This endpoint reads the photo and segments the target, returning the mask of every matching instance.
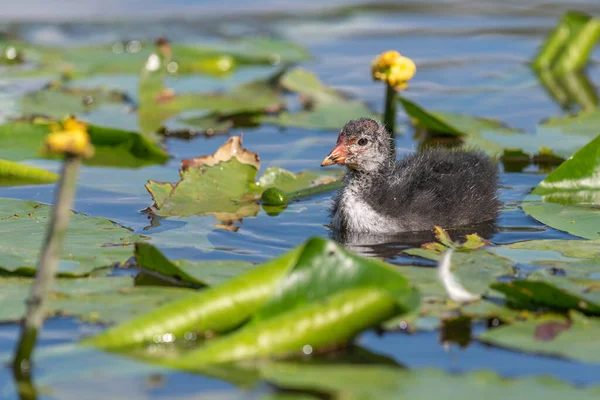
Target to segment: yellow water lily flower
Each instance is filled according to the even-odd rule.
[[[402,56],[399,52],[391,50],[392,51],[386,51],[375,58],[372,63],[372,74],[374,79],[386,82],[391,86],[397,90],[404,90],[407,86],[407,82],[413,77],[416,72],[416,65],[410,58]]]
[[[61,124],[55,123],[50,126],[52,132],[45,137],[45,149],[48,153],[57,154],[66,154],[84,158],[88,158],[92,156],[94,151],[87,129],[87,124],[74,118],[68,118]]]

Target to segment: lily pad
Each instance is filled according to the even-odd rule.
[[[0,159],[0,186],[26,185],[29,184],[39,184],[52,183],[57,181],[59,177],[57,174],[35,167],[29,166],[6,160]]]
[[[126,94],[115,90],[107,90],[94,88],[49,87],[34,92],[28,93],[19,99],[19,109],[21,116],[43,116],[60,119],[64,118],[71,115],[79,115],[93,110],[105,104],[126,104],[129,100]]]
[[[344,343],[363,330],[375,326],[394,315],[414,309],[418,301],[417,292],[394,266],[375,260],[364,259],[347,252],[338,244],[315,237],[295,250],[220,285],[164,307],[138,319],[116,327],[85,342],[104,348],[127,348],[151,339],[156,334],[169,331],[178,337],[190,329],[201,332],[226,332],[249,319],[249,322],[229,334],[213,340],[175,360],[166,360],[167,364],[181,369],[193,369],[201,365],[300,352],[306,344],[316,348]]]
[[[119,277],[60,278],[55,281],[45,315],[50,316],[58,315],[79,317],[87,322],[96,323],[117,323],[147,312],[165,303],[173,301],[180,297],[190,293],[187,289],[161,288],[133,288],[133,278],[123,276]],[[33,280],[24,278],[0,278],[0,301],[3,305],[0,311],[0,322],[11,322],[20,320],[26,311],[26,303]]]
[[[66,276],[76,276],[87,275],[96,268],[107,267],[126,261],[133,253],[132,242],[141,241],[141,237],[133,234],[128,230],[106,219],[73,213],[70,217],[69,226],[65,238],[65,246],[58,267],[58,274]],[[50,206],[31,201],[16,200],[2,198],[0,202],[0,233],[3,239],[0,245],[0,270],[14,274],[33,275],[37,267],[39,254],[46,232],[45,227],[50,218]]]
[[[443,320],[464,316],[477,320],[484,320],[492,318],[500,318],[505,321],[509,321],[515,318],[515,312],[503,307],[501,303],[482,299],[467,305],[462,304],[451,301],[445,289],[439,280],[437,268],[405,266],[400,270],[412,283],[418,286],[424,298],[417,310],[413,313],[402,316],[386,322],[385,327],[389,329],[395,329],[399,326],[410,331],[427,330],[439,328]],[[489,285],[502,278],[514,276],[512,262],[489,252],[485,249],[479,249],[465,252],[454,252],[451,261],[453,274],[468,291],[477,294],[490,293]],[[403,252],[407,254],[432,260],[439,261],[441,254],[437,251],[421,249],[410,249]]]
[[[147,243],[139,242],[135,246],[135,254],[138,265],[145,271],[155,274],[158,278],[171,279],[177,282],[185,284],[195,287],[200,287],[219,284],[228,279],[236,276],[254,267],[252,263],[237,261],[205,261],[169,260],[155,247]]]
[[[256,178],[260,164],[258,155],[242,148],[241,137],[231,138],[212,155],[182,161],[181,180],[175,184],[150,181],[146,186],[155,203],[150,209],[153,214],[161,216],[169,216],[214,215],[216,219],[223,222],[238,220],[244,217],[256,215],[259,211],[258,200],[265,189],[275,187],[285,192],[297,192],[302,189],[318,187],[339,180],[341,174],[334,172],[325,173],[308,171],[297,174],[278,168],[268,168],[257,182]]]
[[[478,336],[478,340],[490,344],[523,352],[532,353],[571,359],[591,363],[600,363],[600,350],[597,344],[597,339],[600,332],[600,320],[593,318],[589,318],[579,314],[571,313],[571,319],[557,317],[531,321],[521,321],[486,331]]]
[[[286,89],[299,94],[306,105],[306,109],[295,113],[283,112],[275,116],[267,116],[262,119],[263,122],[284,126],[292,126],[312,129],[339,130],[350,120],[365,117],[380,119],[379,115],[374,114],[363,102],[351,99],[326,86],[311,72],[298,68],[286,72],[279,81],[280,85]]]
[[[149,139],[136,132],[125,131],[111,128],[89,125],[88,130],[92,143],[95,147],[95,153],[93,157],[83,162],[89,165],[123,167],[137,167],[166,162],[169,158],[168,154]],[[50,122],[41,123],[33,122],[13,122],[0,125],[0,157],[13,161],[27,160],[42,157],[41,151],[44,138],[50,131]]]
[[[22,55],[22,59],[31,68],[18,68],[18,64],[7,72],[14,76],[27,76],[57,74],[64,73],[71,77],[99,74],[124,73],[136,74],[157,46],[169,46],[174,64],[169,68],[172,74],[202,73],[217,76],[221,76],[230,72],[239,65],[260,64],[278,64],[293,63],[307,60],[310,56],[304,48],[287,40],[263,37],[248,39],[234,39],[213,44],[200,45],[178,44],[169,45],[167,40],[160,39],[155,43],[136,40],[114,42],[109,44],[90,46],[80,46],[66,49],[36,45],[16,41],[6,42],[17,49]]]
[[[551,378],[531,378],[511,379],[503,378],[490,371],[481,371],[464,374],[450,374],[439,370],[427,369],[406,370],[375,365],[369,366],[345,365],[311,365],[288,363],[273,363],[260,368],[263,378],[276,386],[291,390],[301,390],[329,394],[334,398],[372,400],[402,399],[421,400],[440,398],[449,399],[481,398],[492,399],[521,398],[529,394],[542,397],[548,400],[559,400],[572,397],[580,399],[595,399],[600,393],[600,387],[581,389]]]
[[[522,207],[524,211],[541,222],[554,228],[568,232],[574,235],[590,239],[600,238],[600,171],[600,136],[598,136],[544,179],[525,200]]]
[[[560,311],[577,310],[589,314],[600,315],[600,285],[595,281],[578,281],[563,277],[541,276],[534,274],[525,280],[521,280],[505,283],[495,283],[490,285],[490,287],[504,294],[507,298],[517,306],[526,307],[542,307]]]
[[[199,121],[193,121],[195,125],[199,124],[206,131],[218,132],[222,130],[223,122],[242,114],[261,114],[269,110],[275,110],[280,108],[282,104],[281,100],[277,97],[276,89],[270,79],[259,80],[241,85],[226,92],[200,93],[175,93],[172,89],[165,87],[164,80],[167,75],[166,69],[169,62],[169,57],[160,57],[155,53],[149,57],[155,57],[160,66],[153,70],[144,69],[141,74],[139,86],[139,95],[140,103],[138,112],[140,129],[146,134],[152,134],[159,130],[167,120],[188,111],[204,111],[206,115]],[[276,71],[275,76],[280,74]],[[185,117],[182,122],[186,121]]]

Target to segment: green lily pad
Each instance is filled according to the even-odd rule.
[[[511,379],[503,378],[490,371],[481,371],[464,374],[450,374],[439,370],[427,369],[406,370],[375,365],[369,366],[345,365],[311,365],[288,363],[274,363],[265,365],[261,370],[263,378],[276,386],[290,390],[301,390],[328,394],[334,398],[345,399],[378,400],[397,399],[426,400],[439,398],[450,399],[480,398],[493,399],[520,398],[524,396],[540,396],[548,400],[560,400],[565,398],[594,399],[600,394],[600,387],[593,387],[582,389],[551,378],[531,378]]]
[[[280,85],[286,89],[299,94],[307,104],[307,109],[294,113],[283,112],[275,116],[266,116],[261,120],[265,123],[270,123],[282,126],[291,126],[312,129],[339,130],[350,120],[365,117],[379,120],[380,116],[375,114],[361,101],[349,99],[345,96],[326,86],[311,72],[298,68],[286,72],[279,81]]]
[[[93,157],[83,162],[89,165],[123,167],[129,168],[166,162],[169,158],[168,154],[149,139],[135,132],[89,125],[88,130],[92,143],[95,147],[95,153]],[[41,152],[45,136],[50,132],[50,123],[11,122],[0,126],[0,157],[13,161],[28,160],[44,156]]]
[[[536,321],[521,321],[486,331],[478,336],[478,340],[489,344],[523,352],[539,354],[570,359],[592,363],[600,363],[600,352],[597,345],[597,338],[600,333],[600,321],[595,318],[589,318],[579,314],[571,313],[571,319],[557,317],[544,319]]]
[[[72,213],[70,217],[69,226],[65,238],[65,246],[58,267],[59,275],[72,276],[87,275],[96,268],[107,267],[126,261],[133,253],[132,242],[141,240],[140,236],[134,235],[128,230],[106,219]],[[49,220],[51,207],[37,202],[8,199],[2,198],[0,202],[0,232],[3,238],[0,244],[0,271],[6,271],[14,274],[33,275],[37,268],[39,253],[46,234],[45,227]]]
[[[145,342],[161,332],[169,332],[178,337],[190,330],[205,332],[227,332],[248,320],[246,324],[226,335],[208,342],[196,350],[186,352],[181,358],[165,360],[168,365],[184,369],[193,369],[202,365],[302,351],[307,344],[316,348],[347,342],[362,330],[375,326],[394,315],[414,309],[418,301],[417,292],[395,267],[376,260],[365,259],[351,254],[333,242],[315,237],[295,250],[219,285],[161,308],[149,314],[112,329],[85,342],[104,348],[125,348]]]
[[[287,40],[263,37],[228,40],[217,44],[197,45],[175,43],[171,46],[165,41],[154,43],[136,40],[116,42],[104,45],[82,46],[66,49],[36,45],[14,41],[0,43],[0,47],[9,45],[15,47],[22,55],[21,59],[35,68],[18,68],[19,64],[7,71],[14,76],[35,76],[64,73],[71,77],[96,74],[127,73],[137,74],[155,49],[156,45],[169,47],[172,54],[172,63],[170,70],[172,74],[182,74],[201,73],[218,76],[229,73],[239,65],[293,63],[307,60],[310,56],[304,48]]]
[[[51,87],[28,93],[19,99],[19,111],[22,116],[40,116],[42,115],[47,117],[61,119],[71,115],[77,115],[86,113],[100,107],[104,104],[126,104],[127,99],[126,94],[115,90],[108,90],[92,88]]]
[[[52,301],[68,297],[73,297],[95,295],[107,292],[112,292],[132,286],[132,279],[128,277],[99,277],[95,278],[57,278],[51,291],[50,303],[46,312],[47,316],[55,315],[61,311],[53,308]],[[0,302],[4,305],[0,310],[0,321],[5,322],[18,321],[25,315],[26,309],[26,301],[30,293],[30,290],[33,280],[29,278],[11,277],[4,277],[0,279]]]
[[[175,184],[150,181],[146,186],[155,203],[150,210],[155,215],[166,216],[214,215],[217,220],[225,222],[256,215],[259,210],[258,200],[265,189],[275,187],[287,193],[294,192],[289,197],[298,198],[301,189],[314,188],[339,180],[340,176],[339,172],[316,172],[308,171],[297,174],[278,168],[270,168],[256,181],[257,172],[260,166],[257,154],[241,148],[241,137],[232,137],[212,155],[183,161],[183,168],[181,172],[181,180]]]
[[[165,278],[174,280],[195,287],[212,286],[234,277],[254,267],[252,263],[237,261],[200,261],[176,260],[169,260],[155,247],[147,243],[139,242],[135,246],[135,254],[138,265],[145,271],[158,275],[159,278]]]
[[[240,114],[262,114],[268,110],[279,109],[282,103],[277,96],[276,89],[270,79],[259,80],[241,85],[226,92],[202,93],[176,93],[164,85],[164,80],[168,73],[166,69],[169,62],[169,58],[151,54],[158,60],[162,60],[160,68],[153,70],[143,69],[139,84],[139,123],[141,131],[149,135],[159,130],[167,120],[188,111],[202,111],[206,113],[201,121],[194,121],[196,125],[200,122],[202,128],[206,131],[218,132],[225,121],[233,118]],[[181,122],[186,122],[185,117]],[[280,73],[276,72],[275,77]]]
[[[544,307],[559,311],[578,310],[582,312],[596,315],[600,314],[600,285],[595,281],[577,281],[568,278],[534,274],[525,280],[521,280],[505,283],[494,283],[490,285],[491,288],[504,294],[508,300],[521,307]]]
[[[0,186],[26,185],[29,184],[39,184],[52,183],[57,181],[59,177],[57,174],[35,167],[29,166],[6,160],[0,159]]]
[[[74,316],[92,323],[117,323],[122,322],[134,316],[146,313],[161,305],[175,300],[190,293],[189,289],[163,288],[133,288],[133,280],[129,277],[115,277],[60,278],[55,281],[47,307],[46,316],[52,316],[57,315]],[[24,278],[0,278],[0,300],[3,305],[0,315],[0,322],[11,322],[20,320],[25,313],[27,300],[33,280]]]
[[[515,312],[503,307],[495,302],[482,299],[468,305],[464,305],[451,301],[445,289],[439,280],[437,268],[405,266],[400,270],[411,282],[419,287],[423,297],[423,301],[415,312],[387,321],[385,325],[386,329],[395,329],[400,326],[411,331],[428,330],[439,328],[443,320],[464,316],[477,320],[496,318],[500,318],[505,321],[510,321],[516,317]],[[500,278],[514,275],[511,261],[491,253],[484,249],[480,249],[464,252],[454,252],[451,261],[453,273],[464,287],[469,291],[476,294],[484,294],[489,292],[489,284],[496,282]],[[441,254],[435,251],[420,249],[407,249],[404,253],[432,260],[439,261]]]
[[[554,228],[568,232],[574,235],[590,239],[600,238],[600,186],[598,179],[600,172],[600,136],[598,136],[544,179],[525,200],[522,207],[525,212],[541,222]]]

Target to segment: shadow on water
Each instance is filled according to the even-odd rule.
[[[330,231],[330,237],[340,243],[347,249],[360,255],[385,259],[391,259],[399,256],[402,251],[409,248],[419,247],[423,244],[437,241],[433,229],[424,231],[410,232],[388,235],[341,231]],[[476,233],[484,239],[488,240],[499,231],[495,219],[478,224],[467,226],[447,229],[447,231],[453,241],[458,242],[463,242],[466,235]]]

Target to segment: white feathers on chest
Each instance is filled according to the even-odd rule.
[[[389,223],[388,219],[375,212],[362,198],[359,193],[359,182],[353,182],[342,189],[339,205],[332,219],[333,229],[340,230],[342,220],[346,222],[346,229],[351,231],[377,233],[385,233],[389,231]]]

